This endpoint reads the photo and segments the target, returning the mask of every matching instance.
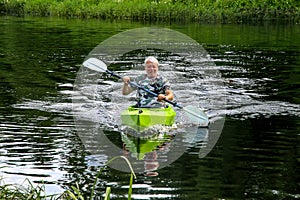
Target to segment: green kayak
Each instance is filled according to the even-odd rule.
[[[137,130],[141,131],[149,127],[160,124],[161,125],[172,126],[175,121],[176,113],[171,105],[165,108],[137,108],[133,106],[129,106],[128,109],[121,112],[121,120],[123,125],[126,125],[131,127]]]

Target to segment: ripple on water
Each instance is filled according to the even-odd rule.
[[[1,117],[0,130],[1,134],[0,143],[1,148],[0,155],[1,165],[0,163],[1,175],[5,184],[20,184],[24,183],[24,186],[30,184],[26,179],[30,180],[31,184],[35,185],[45,183],[47,194],[54,194],[64,191],[60,186],[59,180],[64,180],[64,175],[70,172],[63,170],[69,165],[68,160],[63,156],[69,154],[70,149],[67,147],[74,142],[71,138],[74,130],[73,118],[66,116],[60,114],[57,109],[49,109],[52,103],[40,101],[28,101],[14,105],[6,115]],[[55,108],[56,106],[51,107]]]

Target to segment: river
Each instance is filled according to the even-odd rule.
[[[139,172],[133,186],[133,199],[142,199],[295,199],[300,198],[300,134],[299,76],[300,66],[300,26],[293,24],[262,23],[254,24],[165,24],[161,23],[149,24],[126,21],[110,21],[27,17],[23,18],[1,16],[0,21],[0,158],[0,175],[5,183],[15,183],[22,184],[26,178],[36,185],[44,183],[48,194],[60,193],[77,182],[85,195],[89,197],[90,189],[100,168],[104,167],[96,188],[96,196],[104,195],[105,187],[111,186],[113,199],[124,199],[127,194],[129,178],[128,173],[105,166],[108,159],[103,151],[97,158],[90,150],[86,137],[92,135],[84,135],[78,119],[78,109],[76,102],[76,88],[82,81],[89,84],[84,88],[88,98],[97,91],[97,95],[93,96],[93,112],[96,117],[84,111],[86,120],[94,126],[100,124],[109,128],[104,131],[106,136],[117,145],[122,146],[120,132],[116,125],[117,117],[103,118],[104,113],[121,111],[129,100],[120,95],[121,82],[110,77],[84,70],[90,77],[80,76],[83,61],[102,41],[111,41],[112,36],[146,27],[150,28],[169,29],[183,34],[202,46],[211,58],[210,67],[195,65],[188,67],[178,54],[172,55],[168,52],[157,51],[153,53],[162,58],[163,67],[177,66],[171,69],[174,76],[170,76],[176,98],[184,104],[198,105],[204,108],[212,119],[217,119],[210,124],[217,124],[221,115],[222,120],[217,129],[212,127],[204,132],[209,135],[205,138],[201,137],[202,130],[192,130],[193,136],[189,135],[187,129],[180,129],[179,139],[185,142],[177,157],[167,164],[163,164],[164,156],[160,161],[161,167],[148,173]],[[112,69],[122,74],[136,74],[134,67],[144,56],[144,51],[125,52],[119,63],[113,63]],[[203,145],[212,144],[206,152],[201,152]],[[218,135],[211,144],[211,135],[215,134],[218,129]],[[87,103],[84,108],[91,109]],[[137,34],[137,41],[141,41]]]

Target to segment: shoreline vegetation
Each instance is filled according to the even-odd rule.
[[[90,197],[82,193],[82,189],[76,181],[76,186],[71,186],[70,190],[66,190],[61,194],[56,194],[48,195],[45,193],[46,189],[44,184],[35,185],[28,179],[24,180],[23,185],[11,184],[5,184],[2,178],[0,176],[0,199],[19,200],[25,199],[28,200],[59,200],[57,199],[64,200],[84,200],[86,199],[93,200],[95,196],[95,192],[96,186],[102,174],[104,168],[100,168],[97,174],[93,185],[90,192]],[[126,164],[127,164],[130,171],[130,178],[128,188],[127,200],[131,200],[133,180],[137,178],[132,166],[130,162],[126,157],[122,156],[117,156],[107,161],[106,166],[107,166],[112,162],[117,159],[123,159]],[[112,188],[108,186],[105,190],[105,192],[102,196],[105,200],[109,200],[111,195]],[[96,196],[96,200],[97,199],[101,198]]]
[[[93,18],[101,19],[124,20],[155,22],[160,21],[169,22],[173,21],[184,22],[210,22],[233,23],[239,23],[263,21],[286,21],[294,23],[300,22],[300,1],[298,0],[233,0],[0,0],[0,12],[2,15],[31,16],[55,16],[73,18],[80,18],[84,19]]]

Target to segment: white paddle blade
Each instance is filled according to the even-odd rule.
[[[196,123],[201,127],[207,127],[209,123],[209,121],[207,115],[202,111],[198,108],[194,106],[189,105],[189,106],[184,107],[183,110],[187,112],[186,113],[191,120],[192,121],[195,123]]]
[[[106,64],[100,60],[96,58],[89,58],[89,59],[83,62],[83,65],[88,68],[95,71],[102,72],[106,72],[107,68]]]

